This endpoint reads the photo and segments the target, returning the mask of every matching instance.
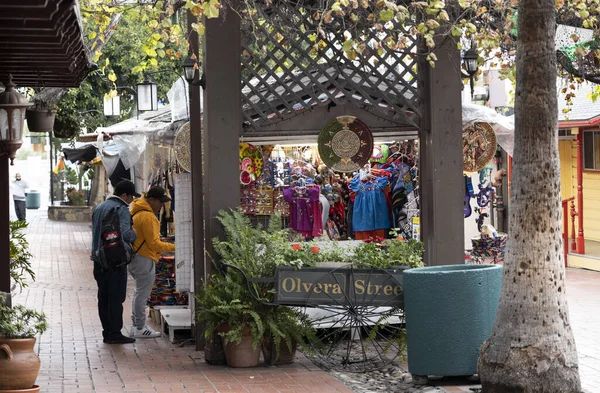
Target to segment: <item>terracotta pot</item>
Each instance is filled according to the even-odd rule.
[[[28,389],[14,389],[4,390],[0,390],[0,393],[36,393],[40,392],[40,386],[36,385],[32,385],[34,386]]]
[[[213,365],[227,365],[226,361],[222,338],[217,332],[214,332],[211,338],[206,340],[204,351],[204,355],[206,363]]]
[[[261,343],[259,342],[256,350],[252,346],[252,335],[250,330],[248,327],[244,327],[242,334],[242,338],[239,344],[234,342],[231,342],[225,345],[225,357],[227,361],[227,366],[235,368],[239,368],[254,367],[258,366],[260,359],[260,352]],[[221,330],[225,332],[229,330]]]
[[[30,132],[52,132],[54,127],[55,118],[57,111],[55,110],[49,110],[45,109],[41,110],[33,109],[26,109],[26,118],[28,127]]]
[[[271,364],[280,365],[293,363],[295,359],[295,355],[297,348],[297,344],[296,340],[292,339],[292,350],[291,352],[287,344],[283,339],[280,344],[279,353],[274,363],[271,362],[272,348],[272,337],[265,337],[262,346],[262,353],[266,364]]]
[[[19,339],[12,339],[0,338],[0,391],[8,390],[29,389],[33,387],[38,375],[40,367],[40,359],[34,351],[34,347],[36,340],[35,338]]]

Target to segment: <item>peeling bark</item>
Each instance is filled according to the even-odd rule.
[[[564,260],[562,249],[560,178],[560,167],[558,154],[556,69],[555,41],[555,4],[553,0],[520,0],[518,8],[517,78],[515,112],[515,144],[509,234],[502,289],[496,321],[491,337],[482,347],[479,362],[479,372],[484,393],[576,393],[581,392],[576,348],[570,324],[566,297]]]

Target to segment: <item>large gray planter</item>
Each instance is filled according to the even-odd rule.
[[[498,265],[451,265],[410,269],[403,272],[405,304],[408,360],[409,371],[416,380],[422,380],[428,376],[464,376],[476,374],[480,346],[490,336],[497,311],[502,279],[502,267]]]

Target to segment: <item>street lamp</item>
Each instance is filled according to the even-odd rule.
[[[138,111],[154,111],[158,110],[157,84],[151,81],[148,76],[145,76],[144,82],[137,84],[137,101]]]
[[[14,90],[15,85],[12,81],[12,75],[9,75],[9,80],[5,87],[5,91],[0,94],[0,156],[7,156],[10,160],[11,165],[14,165],[14,159],[16,156],[16,151],[22,146],[22,138],[25,116],[25,112],[27,108],[32,106],[23,95]]]
[[[117,94],[116,96],[105,95],[104,100],[104,115],[108,117],[120,116],[120,98]]]
[[[465,66],[466,71],[469,76],[470,81],[471,93],[471,99],[473,98],[474,92],[474,81],[473,76],[478,72],[478,66],[477,61],[479,57],[474,45],[472,42],[470,49],[465,52],[463,56],[463,62]]]
[[[195,79],[198,68],[198,63],[195,57],[196,56],[189,56],[183,61],[182,66],[184,72],[184,76],[187,82],[191,85]]]

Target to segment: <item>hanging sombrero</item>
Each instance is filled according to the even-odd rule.
[[[319,135],[318,142],[319,154],[323,162],[330,168],[335,171],[344,172],[350,172],[357,171],[367,163],[370,158],[373,151],[373,137],[371,132],[363,122],[352,116],[338,116],[325,124]]]
[[[240,176],[240,183],[244,185],[250,184],[261,176],[263,167],[263,157],[259,149],[253,145],[246,143],[240,143],[239,146]]]
[[[492,160],[497,148],[497,142],[495,133],[491,125],[486,122],[476,122],[470,124],[463,129],[462,137],[463,141],[463,156],[464,166],[463,168],[465,172],[475,172],[482,169]]]
[[[187,172],[191,172],[191,153],[190,130],[190,123],[186,122],[185,124],[181,126],[175,137],[174,142],[174,149],[176,158],[180,166]]]

